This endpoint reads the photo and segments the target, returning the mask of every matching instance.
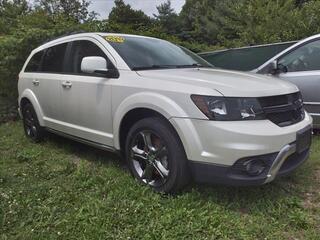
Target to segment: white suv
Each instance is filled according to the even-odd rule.
[[[157,191],[166,192],[174,192],[182,188],[192,179],[198,182],[217,183],[236,185],[258,185],[270,182],[278,176],[287,174],[296,168],[308,158],[311,141],[311,117],[305,112],[299,91],[295,85],[266,76],[216,69],[204,60],[188,50],[163,40],[148,37],[120,34],[92,33],[83,33],[60,38],[47,43],[32,51],[19,76],[19,104],[26,135],[35,141],[40,141],[45,130],[59,134],[100,148],[123,153],[133,176],[143,183],[149,185]]]

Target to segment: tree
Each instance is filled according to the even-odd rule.
[[[27,14],[30,10],[26,0],[11,0],[13,1],[7,0],[0,0],[0,34],[8,33],[13,28],[17,25],[17,19],[19,16]]]
[[[125,4],[123,0],[115,0],[114,3],[115,3],[115,7],[113,7],[109,15],[109,21],[117,23],[131,25],[135,27],[135,28],[143,26],[147,26],[151,24],[152,22],[150,18],[143,11],[139,10],[134,10],[129,4]]]
[[[158,14],[154,14],[154,16],[159,23],[162,27],[166,33],[174,34],[178,32],[179,20],[178,16],[175,12],[173,8],[171,6],[171,1],[169,0],[167,2],[160,4],[162,5],[157,6]]]
[[[320,29],[320,0],[271,0],[267,1],[257,0],[187,0],[180,14],[181,28],[183,32],[183,40],[191,39],[195,41],[212,45],[221,45],[227,47],[250,45],[295,40],[317,33]]]
[[[237,35],[233,35],[231,39],[226,34],[219,36],[219,41],[223,42],[227,45],[250,45],[294,40],[298,40],[298,31],[297,25],[299,21],[304,21],[301,17],[301,12],[300,8],[297,8],[295,0],[272,0],[268,1],[254,0],[245,0],[234,5],[232,9],[233,14],[229,15],[225,17],[229,32],[233,32]]]
[[[44,10],[51,15],[61,15],[76,22],[84,22],[92,20],[96,18],[97,14],[97,13],[93,12],[89,12],[88,8],[90,4],[90,2],[86,0],[36,0],[36,4],[37,8],[40,8]]]
[[[226,0],[222,1],[218,0],[187,0],[180,14],[180,19],[182,27],[183,36],[182,36],[184,40],[191,39],[203,43],[215,44],[219,44],[218,36],[222,34],[222,30],[225,26],[227,31],[229,27],[226,21],[226,16],[234,17],[234,13],[233,8],[243,0]],[[230,32],[226,33],[230,35]]]

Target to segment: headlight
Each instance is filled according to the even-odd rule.
[[[196,95],[192,95],[191,98],[195,104],[210,120],[225,121],[253,120],[260,120],[265,119],[265,115],[263,110],[260,104],[256,98],[248,98],[226,97],[216,97]]]

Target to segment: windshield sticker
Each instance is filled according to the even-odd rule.
[[[105,39],[110,42],[119,43],[123,43],[125,41],[124,37],[120,36],[106,36]]]

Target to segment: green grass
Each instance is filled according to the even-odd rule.
[[[320,239],[320,138],[315,136],[312,150],[311,159],[291,176],[262,187],[237,188],[218,186],[205,186],[193,185],[177,196],[164,196],[155,193],[146,187],[140,186],[130,175],[124,165],[116,155],[101,151],[55,136],[50,135],[46,141],[40,144],[33,144],[24,137],[21,121],[0,125],[0,239],[146,239],[290,239]]]

